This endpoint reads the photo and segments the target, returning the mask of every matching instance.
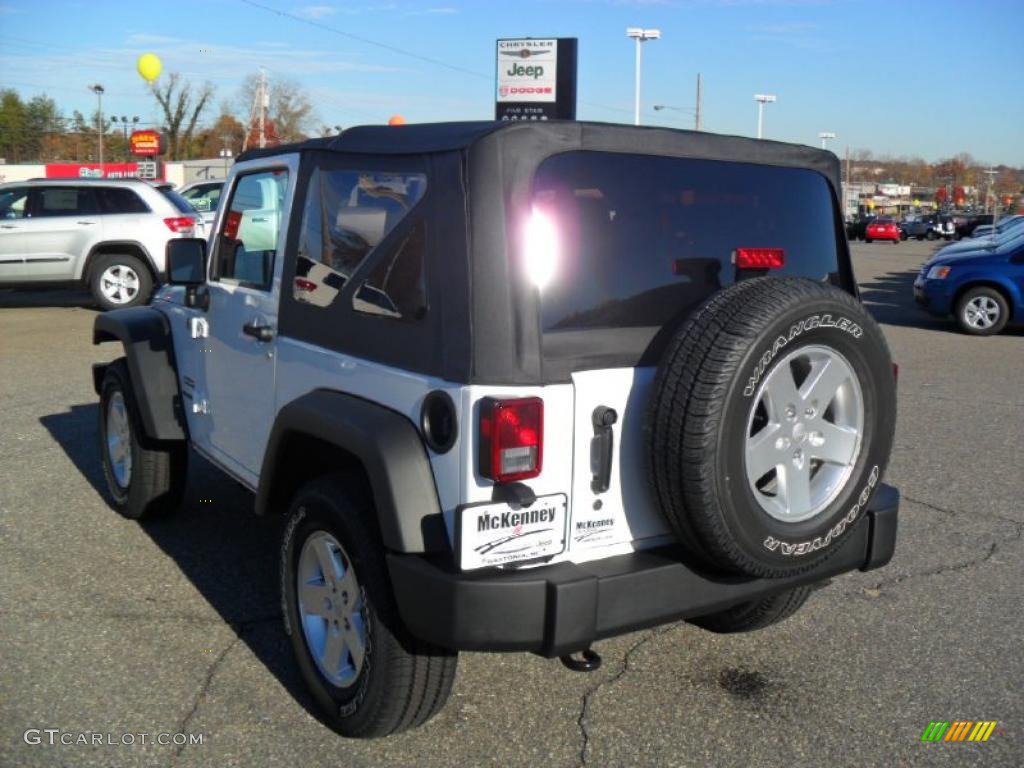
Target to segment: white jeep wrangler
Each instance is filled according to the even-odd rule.
[[[285,625],[304,679],[336,730],[350,736],[380,736],[421,724],[444,705],[454,678],[458,650],[529,651],[589,670],[601,661],[590,645],[601,638],[682,618],[718,632],[746,631],[778,622],[802,606],[812,586],[848,570],[880,568],[894,552],[899,493],[881,482],[892,445],[896,403],[894,371],[883,335],[859,302],[838,204],[839,170],[835,155],[807,147],[699,133],[570,122],[500,124],[491,122],[354,128],[336,137],[246,153],[233,168],[210,240],[174,240],[167,246],[168,281],[149,305],[96,316],[94,342],[121,341],[125,358],[95,368],[104,472],[116,508],[132,519],[171,511],[181,501],[189,446],[255,493],[256,513],[289,515],[281,548],[281,597]]]

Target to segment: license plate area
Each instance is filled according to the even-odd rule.
[[[460,569],[469,570],[547,558],[560,554],[566,550],[567,498],[565,493],[538,497],[528,508],[505,502],[489,502],[459,507],[456,511],[456,553]]]

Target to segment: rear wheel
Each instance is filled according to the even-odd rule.
[[[868,237],[865,237],[865,241],[866,243],[870,243],[872,242],[872,238]]]
[[[285,624],[302,677],[332,727],[344,735],[354,737],[384,736],[421,725],[442,709],[448,698],[456,674],[457,653],[421,641],[410,634],[398,614],[371,505],[359,484],[341,475],[330,475],[307,484],[295,495],[282,544],[281,563],[282,604]]]
[[[886,467],[892,443],[895,418],[895,387],[887,344],[875,321],[851,295],[818,282],[791,278],[762,278],[744,281],[718,293],[684,324],[671,339],[655,377],[646,424],[649,476],[658,504],[694,562],[717,570],[766,577],[788,576],[811,569],[829,557],[864,510]]]
[[[930,241],[935,240],[937,236],[934,230],[929,230],[926,234],[926,238]]]
[[[186,483],[187,467],[187,449],[183,443],[156,444],[144,436],[126,362],[122,357],[107,367],[101,388],[99,427],[100,449],[105,480],[115,507],[125,518],[140,519],[159,516],[175,510],[180,506]]]
[[[91,269],[90,289],[94,298],[103,310],[135,306],[147,303],[152,292],[153,279],[146,265],[138,258],[131,255],[108,254],[98,257]]]
[[[782,621],[796,613],[806,602],[813,588],[805,586],[789,590],[757,600],[743,603],[720,612],[692,619],[690,623],[716,633],[734,633],[754,631],[767,627]]]
[[[1007,324],[1009,317],[1009,306],[1004,296],[996,289],[984,285],[967,290],[958,300],[956,308],[956,319],[962,330],[971,335],[985,336],[998,334]]]

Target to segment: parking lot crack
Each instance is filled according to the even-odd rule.
[[[969,512],[940,506],[924,500],[913,497],[903,492],[903,500],[919,505],[936,512],[953,517],[959,517],[968,515],[974,518],[983,518],[998,521],[1014,527],[1016,533],[1014,538],[1020,538],[1024,526],[1024,522],[1017,521],[1002,515],[995,513],[973,510]]]
[[[621,679],[629,671],[631,661],[636,653],[645,645],[660,636],[676,628],[679,624],[673,624],[647,632],[628,648],[623,655],[619,669],[612,675],[589,687],[582,696],[580,712],[576,722],[582,739],[579,755],[579,766],[588,766],[588,752],[591,737],[588,727],[587,717],[592,701],[601,689],[611,686]]]

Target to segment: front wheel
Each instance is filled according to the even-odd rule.
[[[986,336],[998,334],[1005,326],[1009,318],[1009,306],[1005,298],[998,290],[985,286],[981,286],[968,290],[958,301],[956,307],[956,319],[962,330],[971,335]]]
[[[99,424],[100,449],[105,480],[115,508],[124,516],[131,519],[151,518],[169,513],[179,507],[185,489],[187,470],[187,450],[184,443],[152,443],[143,433],[136,400],[125,359],[121,357],[107,367],[101,388]]]
[[[284,621],[302,677],[332,727],[347,737],[380,737],[422,725],[446,704],[456,674],[457,654],[412,637],[398,614],[370,501],[358,483],[342,475],[330,475],[308,483],[295,495],[282,543],[281,582]]]
[[[931,230],[929,230],[926,235],[927,240],[931,241],[936,239],[937,236],[935,232]]]
[[[865,237],[865,241],[866,243],[870,243],[872,242],[872,238],[868,237]]]

